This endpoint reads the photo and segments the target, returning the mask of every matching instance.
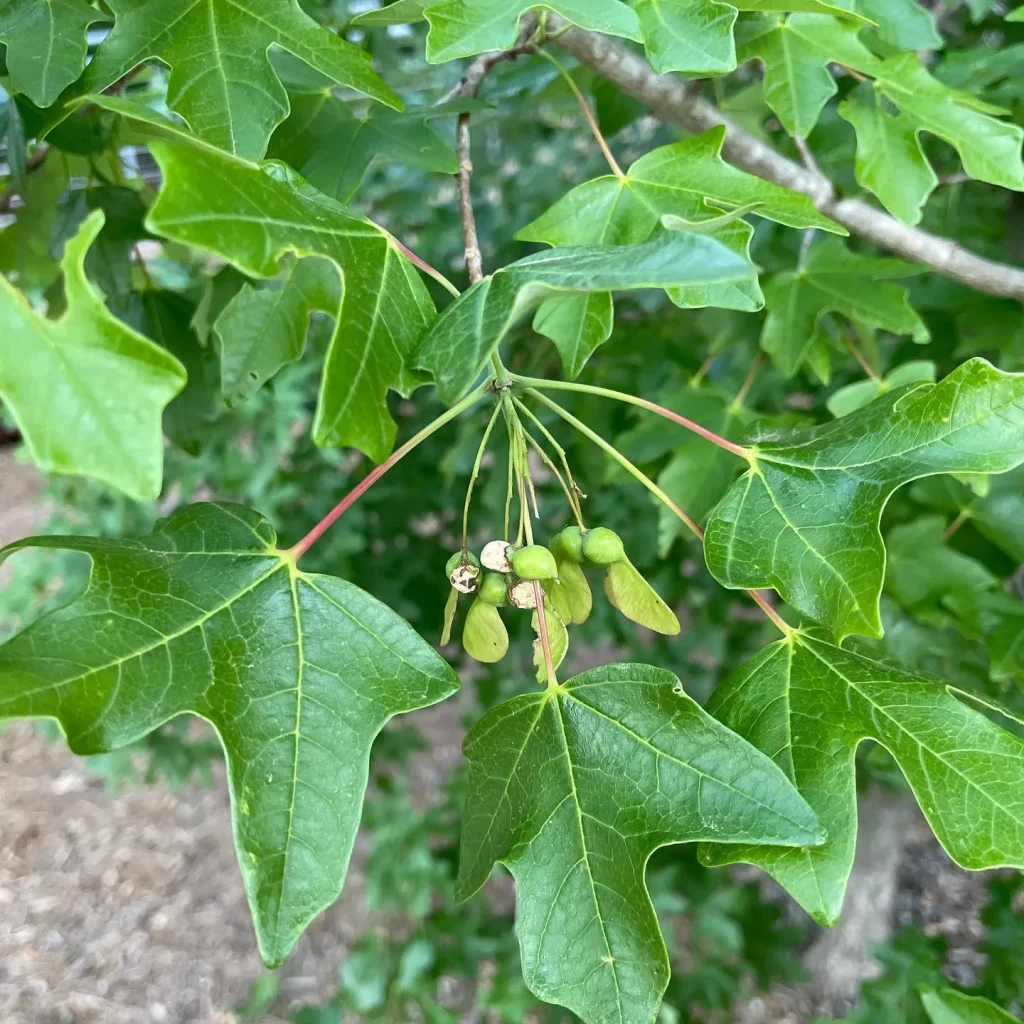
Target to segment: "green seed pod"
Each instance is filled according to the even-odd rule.
[[[558,557],[556,560],[558,572],[557,580],[545,581],[545,587],[551,607],[565,623],[581,624],[586,621],[592,611],[592,596],[589,583],[581,566],[565,557]]]
[[[500,607],[505,605],[507,601],[507,583],[503,574],[496,572],[486,572],[482,578],[478,594],[481,599],[495,606]]]
[[[512,555],[512,562],[515,573],[523,580],[544,580],[556,577],[557,573],[557,566],[554,556],[550,550],[542,545],[533,544],[515,551]]]
[[[507,652],[509,644],[508,634],[497,608],[478,597],[471,606],[464,624],[463,643],[466,653],[476,660],[485,663],[494,663],[500,661]]]
[[[626,556],[621,539],[614,531],[604,527],[598,527],[587,532],[582,541],[582,552],[587,561],[599,566],[609,566],[624,560]]]
[[[574,563],[579,564],[583,562],[583,534],[578,526],[567,526],[555,536],[551,544],[551,548],[555,552],[557,560],[561,556]]]
[[[608,567],[604,585],[609,602],[629,619],[655,631],[667,635],[677,635],[680,631],[680,624],[675,614],[637,570],[626,558]]]

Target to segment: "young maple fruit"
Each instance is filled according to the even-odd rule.
[[[463,632],[463,648],[472,658],[483,663],[494,663],[500,661],[508,651],[509,643],[508,633],[495,604],[489,602],[479,595],[474,601],[467,615]]]
[[[620,537],[613,531],[604,527],[598,527],[586,532],[582,539],[581,549],[584,559],[595,565],[605,567],[618,563],[626,559],[624,548]]]
[[[552,539],[551,548],[556,560],[557,574],[556,579],[544,582],[550,606],[564,623],[581,624],[586,621],[592,611],[592,595],[588,581],[581,565],[584,556],[582,548],[583,538],[579,526],[568,526]]]
[[[606,566],[604,589],[610,604],[632,621],[665,635],[677,635],[681,628],[675,614],[632,564],[626,555],[620,537],[610,529],[599,527],[586,533],[583,538],[582,551],[585,558],[593,564]]]
[[[532,544],[512,552],[512,563],[514,571],[522,580],[535,581],[541,581],[555,578],[557,574],[557,567],[554,555],[547,547],[537,544]]]
[[[486,572],[483,577],[478,592],[479,599],[498,607],[504,606],[507,602],[507,583],[504,575],[499,572]]]

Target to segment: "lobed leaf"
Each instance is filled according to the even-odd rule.
[[[84,263],[87,252],[104,226],[104,213],[97,209],[83,221],[77,233],[67,242],[62,262],[67,308],[55,321],[36,313],[26,298],[0,274],[0,396],[22,433],[30,455],[45,471],[84,475],[99,479],[140,500],[156,497],[160,492],[163,468],[162,411],[186,383],[186,371],[175,357],[108,313],[102,297],[85,276]]]
[[[795,850],[707,845],[699,851],[705,865],[750,862],[770,873],[819,923],[834,924],[839,916],[855,850],[857,821],[855,753],[862,740],[874,739],[890,752],[905,775],[931,827],[948,854],[963,867],[976,870],[997,866],[1024,867],[1024,742],[959,700],[943,685],[894,666],[833,645],[802,632],[770,646],[740,668],[718,688],[708,704],[708,712],[772,757],[817,814],[828,836],[822,846]]]
[[[570,191],[544,214],[517,232],[516,238],[556,246],[609,244],[613,245],[636,244],[647,240],[668,216],[682,218],[698,229],[703,221],[716,220],[722,212],[745,207],[768,219],[797,228],[815,227],[841,234],[846,231],[816,211],[810,198],[734,168],[720,158],[726,131],[720,126],[686,141],[654,149],[633,163],[624,177],[610,175],[590,180]],[[610,295],[601,292],[589,295],[551,298],[540,304],[533,329],[555,341],[568,377],[577,377],[594,350],[610,336],[613,316]],[[667,290],[671,300],[684,308],[710,306],[757,311],[764,302],[756,277],[751,280],[681,285]],[[747,259],[753,229],[741,219],[713,227],[709,235]]]
[[[7,0],[0,8],[0,41],[7,45],[6,63],[11,91],[25,93],[38,107],[47,107],[54,103],[62,91],[80,76],[85,65],[87,53],[86,31],[91,24],[106,19],[103,14],[84,0]]]
[[[277,129],[270,142],[268,155],[292,165],[312,186],[346,204],[355,194],[372,162],[381,158],[444,174],[455,174],[460,169],[454,151],[420,114],[401,114],[385,109],[371,108],[363,118],[352,114],[347,103],[326,90],[313,93],[293,93],[290,98],[291,113]]]
[[[981,358],[968,360],[938,384],[913,386],[895,391],[845,418],[780,439],[760,442],[753,447],[751,466],[716,508],[707,527],[705,555],[710,571],[723,585],[732,588],[774,587],[790,605],[832,630],[840,639],[854,632],[874,637],[883,635],[878,603],[885,570],[885,551],[878,528],[884,504],[896,488],[915,479],[939,473],[1004,472],[1024,462],[1024,374],[1003,373]]]
[[[662,845],[712,837],[725,842],[756,841],[782,845],[816,844],[823,838],[814,818],[775,765],[699,709],[672,673],[649,666],[626,664],[595,668],[544,692],[520,695],[491,710],[468,734],[464,747],[470,768],[456,893],[466,899],[483,885],[497,859],[509,866],[517,884],[517,924],[525,980],[540,998],[566,1006],[589,1024],[613,1020],[626,1024],[649,1024],[656,1013],[670,973],[666,950],[644,881],[644,868],[651,853]]]
[[[87,552],[93,564],[89,588],[70,605],[49,613],[0,648],[0,718],[55,717],[76,754],[93,754],[129,745],[176,715],[190,711],[215,726],[226,754],[237,853],[263,959],[272,966],[281,963],[310,921],[336,898],[342,887],[360,817],[372,741],[391,716],[435,703],[457,690],[457,678],[444,661],[393,611],[345,580],[300,572],[289,554],[277,548],[274,530],[261,515],[237,505],[190,505],[157,524],[150,536],[138,540],[71,537],[35,537],[3,548],[0,558],[27,546]]]
[[[774,276],[766,286],[765,296],[768,313],[762,330],[761,345],[785,376],[792,376],[811,358],[823,315],[832,312],[839,313],[853,321],[893,333],[910,335],[914,341],[922,343],[930,339],[927,327],[910,305],[906,288],[888,283],[888,279],[908,276],[921,271],[918,265],[890,258],[867,257],[854,253],[837,239],[827,239],[810,247],[799,267]]]
[[[288,96],[268,57],[269,47],[278,46],[337,83],[397,109],[401,102],[374,72],[369,54],[324,28],[302,11],[297,0],[108,0],[117,21],[89,65],[84,80],[84,91],[100,93],[145,61],[155,57],[171,67],[167,101],[170,108],[181,115],[196,134],[213,145],[244,158],[261,159],[274,128],[284,120],[289,110]]]
[[[416,366],[430,374],[443,401],[452,405],[471,388],[499,344],[516,322],[552,295],[646,288],[660,288],[749,282],[756,274],[751,263],[709,236],[665,231],[647,242],[629,247],[597,246],[556,249],[532,255],[510,264],[472,286],[442,312],[424,338],[414,360]]]
[[[309,320],[315,312],[336,313],[341,303],[336,270],[328,261],[310,256],[289,269],[278,288],[256,289],[247,283],[232,297],[213,323],[219,341],[222,393],[228,406],[239,405],[254,393],[283,366],[299,358],[304,350]]]
[[[582,28],[639,41],[642,37],[636,13],[619,0],[546,0],[542,3],[532,0],[436,0],[427,4],[424,13],[430,27],[426,43],[426,59],[433,64],[494,50],[506,50],[512,47],[518,35],[520,18],[532,9],[550,10]]]
[[[150,229],[164,237],[214,252],[251,277],[275,277],[286,254],[323,257],[335,267],[342,283],[334,333],[326,354],[312,436],[319,446],[355,446],[379,463],[388,457],[397,431],[386,404],[389,388],[407,394],[423,381],[410,365],[412,353],[434,315],[433,304],[417,273],[386,232],[273,165],[262,167],[213,148],[138,103],[99,95],[85,99],[141,123],[157,138],[149,145],[163,173],[163,185],[146,221]],[[289,339],[275,338],[267,365],[288,357],[295,347]],[[310,306],[300,298],[293,306],[295,336],[303,332]]]

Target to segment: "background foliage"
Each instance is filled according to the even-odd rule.
[[[352,3],[307,0],[305,13],[354,44],[310,47],[306,22],[237,29],[255,48],[238,67],[238,92],[209,107],[186,87],[190,54],[205,44],[199,23],[165,46],[131,3],[48,2],[62,21],[48,70],[23,61],[45,36],[29,1],[0,4],[0,39],[8,44],[2,123],[9,169],[0,252],[6,288],[30,304],[0,322],[0,385],[7,429],[25,433],[25,454],[53,473],[47,488],[55,510],[45,532],[114,537],[141,534],[178,505],[214,498],[256,507],[288,542],[301,538],[370,467],[356,448],[377,459],[444,410],[433,389],[416,388],[404,365],[384,369],[362,402],[387,406],[358,434],[326,429],[321,368],[340,355],[333,320],[338,286],[326,263],[353,257],[307,244],[266,280],[267,265],[233,267],[235,238],[210,241],[167,226],[217,200],[203,188],[219,156],[147,223],[160,177],[145,124],[111,116],[119,97],[182,114],[210,143],[246,159],[283,159],[314,188],[369,217],[462,287],[466,282],[454,173],[454,111],[473,110],[473,192],[485,268],[490,272],[551,245],[638,243],[647,236],[632,220],[595,235],[593,196],[553,232],[550,214],[595,180],[619,190],[565,80],[549,62],[528,54],[494,68],[475,99],[434,108],[464,67],[426,63],[513,45],[517,19],[477,34],[462,31],[469,0],[397,4],[428,15],[410,24]],[[807,146],[815,163],[847,196],[870,190],[890,213],[996,259],[1021,262],[1020,124],[1024,122],[1024,27],[997,3],[823,3],[779,23],[758,4],[560,4],[566,18],[641,42],[659,11],[669,29],[645,45],[652,66],[696,79],[757,57],[701,88],[745,129],[798,161]],[[701,137],[712,178],[659,212],[695,217],[715,184],[735,206],[755,202],[752,231],[741,219],[717,229],[732,251],[749,252],[761,280],[727,308],[680,308],[661,287],[615,295],[590,294],[582,333],[566,338],[551,304],[504,339],[509,369],[531,377],[585,374],[586,383],[649,397],[736,440],[764,432],[830,423],[909,383],[944,379],[969,356],[982,355],[1003,371],[1024,371],[1024,326],[1018,301],[990,296],[852,239],[806,230],[830,225],[808,202],[780,214],[766,190],[737,198],[713,138]],[[344,965],[333,1003],[294,1012],[301,1024],[338,1020],[346,1009],[368,1020],[459,1019],[439,998],[442,978],[462,977],[494,1020],[573,1019],[538,1002],[522,981],[510,907],[481,896],[455,904],[456,839],[465,783],[461,771],[431,809],[412,807],[404,780],[415,729],[406,722],[378,739],[364,823],[373,838],[368,897],[377,909],[408,915],[404,931],[366,934]],[[880,639],[854,641],[855,649],[1023,712],[1024,618],[1021,577],[1024,471],[994,476],[971,472],[925,478],[895,492],[881,516],[887,553]],[[640,632],[601,602],[575,634],[565,677],[597,660],[646,661],[676,673],[701,704],[726,676],[775,637],[770,625],[712,577],[694,540],[642,487],[577,434],[558,432],[588,497],[587,519],[618,530],[634,563],[683,619],[679,638]],[[440,635],[447,586],[440,569],[459,542],[459,515],[484,419],[478,410],[431,438],[368,492],[304,559],[304,568],[343,577],[382,600],[431,641]],[[659,1019],[670,1024],[724,1014],[741,991],[799,978],[791,954],[807,934],[722,871],[707,871],[688,847],[657,852],[647,878],[675,968]],[[16,380],[4,347],[32,332],[79,337],[95,328],[152,365],[151,391],[118,405],[115,431],[150,438],[146,458],[117,462],[95,438],[75,434],[73,409],[119,381],[80,352],[87,390],[62,396],[63,425],[31,421],[56,370],[39,360]],[[565,394],[565,406],[623,451],[702,523],[733,481],[734,459],[694,437],[593,395]],[[635,191],[658,185],[655,155],[695,141],[590,70],[562,56]],[[867,987],[849,1020],[928,1020],[918,985],[942,994],[941,949],[917,933],[903,933],[879,954],[886,972]],[[220,747],[177,718],[127,748],[89,759],[113,781],[204,776]],[[19,553],[0,599],[0,628],[8,635],[83,589],[89,564],[74,552]],[[1018,877],[993,881],[984,943],[989,959],[973,993],[1016,1011],[1022,1002]],[[529,619],[507,619],[514,641],[508,661],[473,671],[467,725],[533,675]],[[478,486],[474,522],[501,522],[507,457],[500,446]],[[687,6],[713,7],[735,35],[719,30],[694,64]],[[952,121],[938,84],[919,84],[903,50],[923,50],[933,81],[973,96]],[[538,473],[545,536],[566,521],[556,481]],[[450,298],[427,278],[407,288],[424,325]],[[897,774],[884,751],[860,749],[859,785]],[[116,17],[115,28],[81,79],[86,25],[93,51]],[[827,13],[843,9],[880,21],[877,32]],[[397,286],[385,256],[376,287],[390,296]],[[152,404],[163,406],[163,476],[158,472],[161,444]],[[251,82],[267,87],[253,107]]]

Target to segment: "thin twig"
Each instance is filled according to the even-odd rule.
[[[471,156],[470,114],[464,113],[459,115],[456,136],[456,148],[459,170],[456,177],[465,251],[465,260],[470,281],[473,285],[483,279],[482,260],[472,203],[471,188],[472,163]]]
[[[818,164],[805,139],[798,136],[792,136],[795,147],[800,155],[805,167],[812,173],[818,176],[825,177]]]
[[[536,16],[528,15],[523,20],[519,38],[514,46],[507,50],[490,51],[479,56],[475,59],[457,83],[437,101],[437,106],[441,106],[456,99],[475,97],[484,80],[496,66],[506,61],[514,61],[533,45],[533,38],[537,25]]]

